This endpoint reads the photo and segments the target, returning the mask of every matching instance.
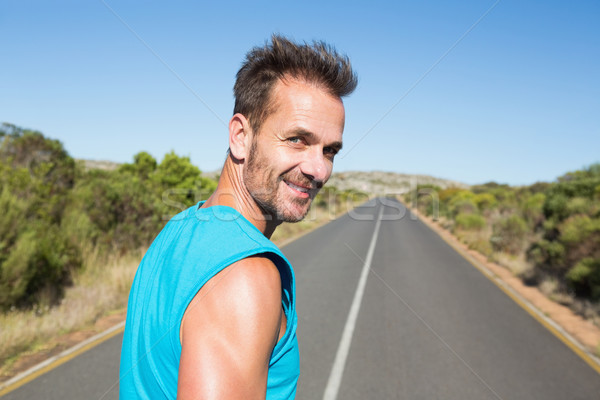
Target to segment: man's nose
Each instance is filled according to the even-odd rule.
[[[322,149],[315,148],[314,150],[309,153],[307,157],[303,162],[301,166],[301,170],[303,174],[310,178],[318,183],[324,183],[328,179],[331,172],[331,166],[329,161],[324,157]]]

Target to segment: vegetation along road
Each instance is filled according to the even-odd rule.
[[[562,399],[600,399],[600,375],[421,222],[411,217],[403,206],[395,200],[378,198],[284,247],[284,251],[296,270],[301,360],[301,375],[298,391],[298,399]],[[121,335],[118,335],[6,395],[3,400],[42,398],[47,399],[118,399],[118,367]]]

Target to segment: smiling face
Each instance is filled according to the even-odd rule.
[[[272,103],[275,109],[262,124],[259,132],[253,136],[251,149],[247,158],[243,176],[246,188],[254,200],[265,213],[281,221],[292,222],[300,221],[308,212],[312,201],[320,189],[331,175],[335,154],[341,149],[344,124],[344,109],[342,100],[329,94],[319,87],[296,80],[288,80],[277,82],[272,93]]]

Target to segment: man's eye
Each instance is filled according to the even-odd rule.
[[[301,142],[301,138],[297,137],[291,137],[293,138],[289,138],[288,141],[292,143],[299,143]]]
[[[334,157],[338,152],[337,150],[331,147],[325,147],[323,150],[324,154],[328,157],[330,158],[334,158]]]

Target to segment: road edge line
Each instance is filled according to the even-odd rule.
[[[38,364],[0,384],[0,396],[4,396],[38,377],[61,365],[92,348],[124,331],[125,320],[112,327],[89,338]]]
[[[426,226],[459,254],[474,267],[506,294],[510,298],[541,324],[600,375],[600,359],[590,352],[587,348],[555,321],[548,317],[532,303],[521,295],[492,271],[458,246],[447,239],[431,226],[429,221],[422,217],[420,213],[405,205],[406,208]]]

